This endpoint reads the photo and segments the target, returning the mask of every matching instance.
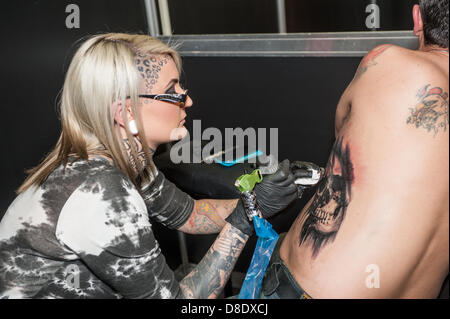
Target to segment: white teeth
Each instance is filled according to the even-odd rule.
[[[312,214],[318,219],[319,224],[327,225],[333,222],[335,218],[334,217],[332,213],[329,213],[320,209],[316,211]]]

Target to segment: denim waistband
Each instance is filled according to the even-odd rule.
[[[312,299],[300,286],[295,280],[287,267],[280,258],[279,251],[281,244],[285,237],[286,233],[280,234],[280,235],[268,266],[262,285],[262,293],[266,296],[275,295],[276,293],[277,298],[284,299]]]

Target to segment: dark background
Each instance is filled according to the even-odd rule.
[[[67,29],[65,23],[67,14],[65,10],[66,6],[75,2],[62,0],[16,0],[3,2],[0,12],[1,48],[1,87],[2,108],[6,124],[0,126],[2,155],[0,161],[1,184],[0,193],[0,218],[14,197],[14,190],[20,186],[25,177],[24,170],[38,164],[55,145],[60,133],[60,125],[56,107],[57,96],[63,85],[64,76],[76,47],[75,42],[88,35],[105,32],[146,32],[147,28],[143,3],[139,1],[96,0],[92,1],[85,0],[76,2],[80,7],[81,24],[79,29]]]
[[[60,133],[60,126],[56,103],[58,94],[63,84],[65,71],[77,46],[75,42],[88,35],[106,32],[125,32],[148,33],[143,1],[93,0],[66,1],[62,0],[16,0],[3,2],[0,14],[1,46],[1,96],[4,122],[0,127],[2,156],[0,162],[0,219],[15,196],[14,192],[25,179],[25,169],[36,166],[54,146]],[[339,98],[354,73],[361,58],[225,58],[183,58],[184,68],[183,77],[195,104],[188,112],[187,126],[190,130],[193,119],[202,119],[202,128],[215,127],[220,129],[240,127],[267,128],[276,127],[279,131],[279,158],[308,160],[325,166],[334,137],[334,111]],[[253,33],[276,32],[275,8],[273,0],[170,0],[172,23],[175,33]],[[288,31],[303,32],[365,30],[365,7],[370,1],[349,0],[335,1],[301,1],[287,0]],[[382,30],[411,30],[410,11],[413,1],[377,1],[383,11],[383,5],[393,10],[392,19],[382,15]],[[170,266],[174,269],[180,262],[176,233],[155,225],[155,232]],[[199,262],[215,236],[187,236],[190,262]],[[277,232],[286,231],[301,208],[311,196],[310,191],[284,214],[278,216],[272,221]],[[81,11],[81,29],[66,29],[66,5],[76,3]],[[254,238],[247,246],[235,269],[245,272],[255,243]]]
[[[329,32],[352,31],[368,31],[365,22],[368,13],[364,12],[368,4],[375,3],[380,7],[380,27],[377,31],[406,30],[412,30],[413,25],[411,17],[413,5],[419,1],[413,0],[285,0],[287,32]],[[169,9],[171,17],[171,22],[174,34],[217,34],[240,33],[278,33],[276,6],[276,0],[169,0]]]

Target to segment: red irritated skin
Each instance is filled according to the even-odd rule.
[[[361,62],[357,72],[356,72],[354,81],[355,80],[359,79],[368,69],[369,68],[376,65],[377,64],[376,59],[377,57],[383,53],[393,45],[385,44],[385,45],[381,45],[377,47],[371,51],[365,56]]]

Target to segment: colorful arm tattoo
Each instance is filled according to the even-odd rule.
[[[234,266],[248,238],[249,237],[229,224],[226,224],[212,246],[194,270],[189,274],[180,282],[181,294],[180,298],[194,298],[198,299],[215,298],[220,294],[228,280]]]
[[[371,67],[377,65],[376,58],[383,53],[393,45],[385,44],[387,45],[382,45],[377,47],[372,50],[364,57],[359,66],[357,71],[356,72],[354,80],[356,81],[358,79]]]
[[[210,200],[197,200],[193,212],[188,220],[181,230],[188,233],[197,234],[206,234],[219,233],[226,223],[224,219],[235,209],[238,200],[216,200],[212,199]]]
[[[414,107],[410,109],[410,115],[407,120],[407,124],[413,125],[417,128],[421,127],[427,130],[427,132],[433,132],[435,137],[441,128],[445,132],[449,123],[449,115],[448,111],[449,105],[448,98],[449,94],[439,87],[430,88],[430,83],[419,90],[417,96],[419,103]]]

